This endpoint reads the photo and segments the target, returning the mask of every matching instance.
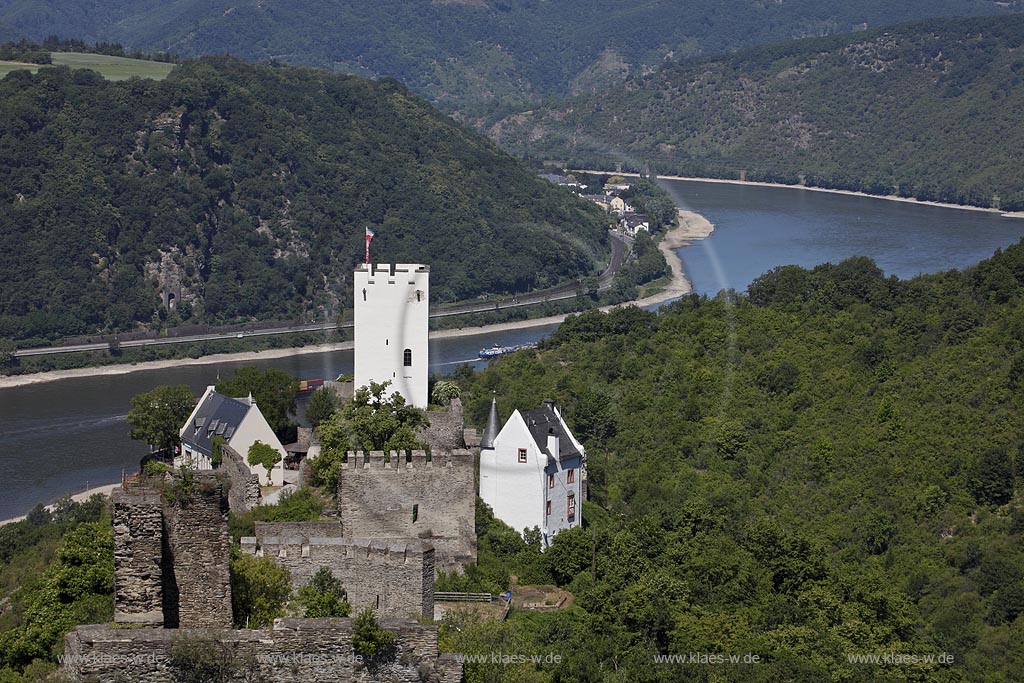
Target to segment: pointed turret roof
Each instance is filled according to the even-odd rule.
[[[496,398],[492,397],[492,403],[487,423],[480,441],[480,447],[483,449],[490,449],[494,448],[494,442],[501,428],[496,401]]]

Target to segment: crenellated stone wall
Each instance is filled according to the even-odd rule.
[[[383,539],[401,539],[418,538],[430,543],[435,548],[435,565],[437,569],[461,571],[464,564],[476,561],[475,508],[476,499],[475,454],[468,450],[456,450],[449,454],[436,455],[430,460],[423,451],[414,451],[410,458],[391,452],[387,459],[382,451],[348,453],[347,462],[340,468],[338,497],[341,522],[347,536]]]
[[[429,544],[411,539],[388,540],[342,537],[340,525],[319,522],[257,524],[256,537],[242,538],[242,553],[268,557],[288,569],[295,587],[305,584],[322,567],[326,567],[344,585],[354,612],[369,608],[389,617],[434,618],[434,550]]]
[[[183,629],[179,630],[117,629],[104,625],[80,626],[66,635],[64,671],[72,681],[130,681],[134,683],[176,683],[181,664],[193,656],[214,652],[224,660],[231,659],[231,683],[258,680],[280,683],[334,683],[341,680],[362,683],[458,683],[462,676],[462,665],[454,656],[438,654],[437,627],[403,620],[381,619],[378,625],[397,634],[396,648],[389,656],[375,662],[361,662],[352,648],[352,619],[280,619],[270,629],[252,630]]]
[[[148,489],[118,490],[112,493],[112,515],[114,544],[115,598],[114,622],[124,624],[163,625],[163,520],[162,500],[160,494]]]

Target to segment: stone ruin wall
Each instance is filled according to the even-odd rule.
[[[269,557],[289,570],[294,588],[303,585],[322,567],[326,567],[344,585],[354,614],[369,607],[382,616],[432,619],[434,610],[434,550],[429,544],[410,539],[395,541],[344,537],[339,523],[309,522],[256,524],[256,537],[242,538],[242,553]]]
[[[114,621],[123,624],[163,625],[163,504],[160,494],[149,490],[115,490],[112,495],[112,505],[115,575],[115,606]]]
[[[476,561],[477,547],[475,528],[476,487],[475,480],[475,454],[468,450],[457,450],[449,454],[436,455],[429,461],[423,451],[414,451],[409,459],[392,451],[387,461],[382,451],[348,453],[347,462],[340,468],[338,497],[340,517],[346,536],[383,539],[420,539],[434,546],[436,570],[462,572],[462,565]]]
[[[239,663],[229,680],[239,683],[258,680],[280,683],[335,683],[340,680],[361,683],[460,683],[463,665],[452,655],[438,655],[438,627],[401,620],[381,619],[378,625],[397,634],[396,650],[388,660],[368,665],[357,662],[351,643],[352,619],[280,619],[272,628],[260,630],[201,630],[119,629],[104,625],[81,626],[66,635],[64,672],[74,681],[130,681],[134,683],[175,683],[178,679],[171,658],[172,652],[179,654],[190,646],[197,649],[215,643]]]
[[[232,606],[229,569],[230,547],[227,525],[227,509],[220,481],[213,475],[197,473],[190,493],[185,493],[176,504],[168,505],[165,510],[166,544],[164,558],[165,568],[173,568],[173,586],[177,600],[177,619],[168,618],[165,624],[172,628],[230,627],[232,623]]]
[[[426,414],[429,424],[416,433],[416,438],[429,446],[433,453],[447,453],[466,448],[466,443],[464,437],[464,411],[460,399],[454,398],[451,402],[448,410],[438,411],[427,411]]]
[[[169,493],[182,499],[173,504],[165,501],[161,492],[143,488],[114,491],[113,504],[115,591],[115,623],[176,627],[229,627],[232,622],[232,613],[229,568],[229,542],[224,501],[220,481],[211,474],[197,474],[190,492],[182,492],[175,483],[170,484]]]
[[[250,470],[241,454],[225,444],[222,449],[222,464],[216,471],[224,481],[224,488],[227,494],[229,509],[237,515],[260,505],[261,493],[259,482],[259,476]]]

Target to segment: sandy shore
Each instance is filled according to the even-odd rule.
[[[185,366],[273,359],[304,354],[317,354],[353,349],[353,341],[239,353],[216,354],[196,358],[174,359],[53,371],[0,378],[0,389],[81,377],[122,375],[135,372]],[[644,299],[617,306],[627,305],[646,306],[666,302],[689,293],[693,290],[683,271],[682,263],[674,250],[691,244],[693,240],[706,238],[715,227],[700,214],[679,210],[679,225],[667,234],[658,245],[672,270],[672,279],[663,291]],[[562,322],[569,314],[560,315],[474,327],[430,331],[430,339],[457,338],[538,327]],[[600,310],[608,310],[616,306],[607,306]]]
[[[71,500],[78,502],[84,502],[93,495],[97,494],[108,495],[115,489],[122,485],[119,483],[114,483],[91,488],[81,493],[72,495]],[[26,516],[22,515],[14,518],[0,521],[0,526],[24,520]],[[48,510],[53,510],[55,506],[54,504],[46,506]]]
[[[878,195],[855,191],[778,183],[695,177],[666,175],[658,175],[658,179],[711,183],[780,188],[845,195],[943,208],[993,213],[1009,218],[1024,218],[1024,212],[1006,212],[993,208],[922,200],[894,195]],[[625,177],[641,177],[638,173],[604,171],[596,170],[574,170],[576,172],[606,175],[610,174]]]

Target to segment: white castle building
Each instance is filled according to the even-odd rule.
[[[515,411],[501,428],[496,401],[492,401],[490,415],[481,439],[479,497],[492,508],[494,515],[517,531],[536,528],[541,531],[542,549],[547,549],[558,531],[582,525],[582,486],[585,449],[576,439],[553,402],[547,400],[539,409]]]
[[[354,318],[355,334],[354,383],[356,388],[369,385],[371,381],[379,383],[391,381],[390,390],[398,391],[410,405],[426,409],[428,404],[428,324],[429,266],[415,264],[360,264],[354,272]]]

